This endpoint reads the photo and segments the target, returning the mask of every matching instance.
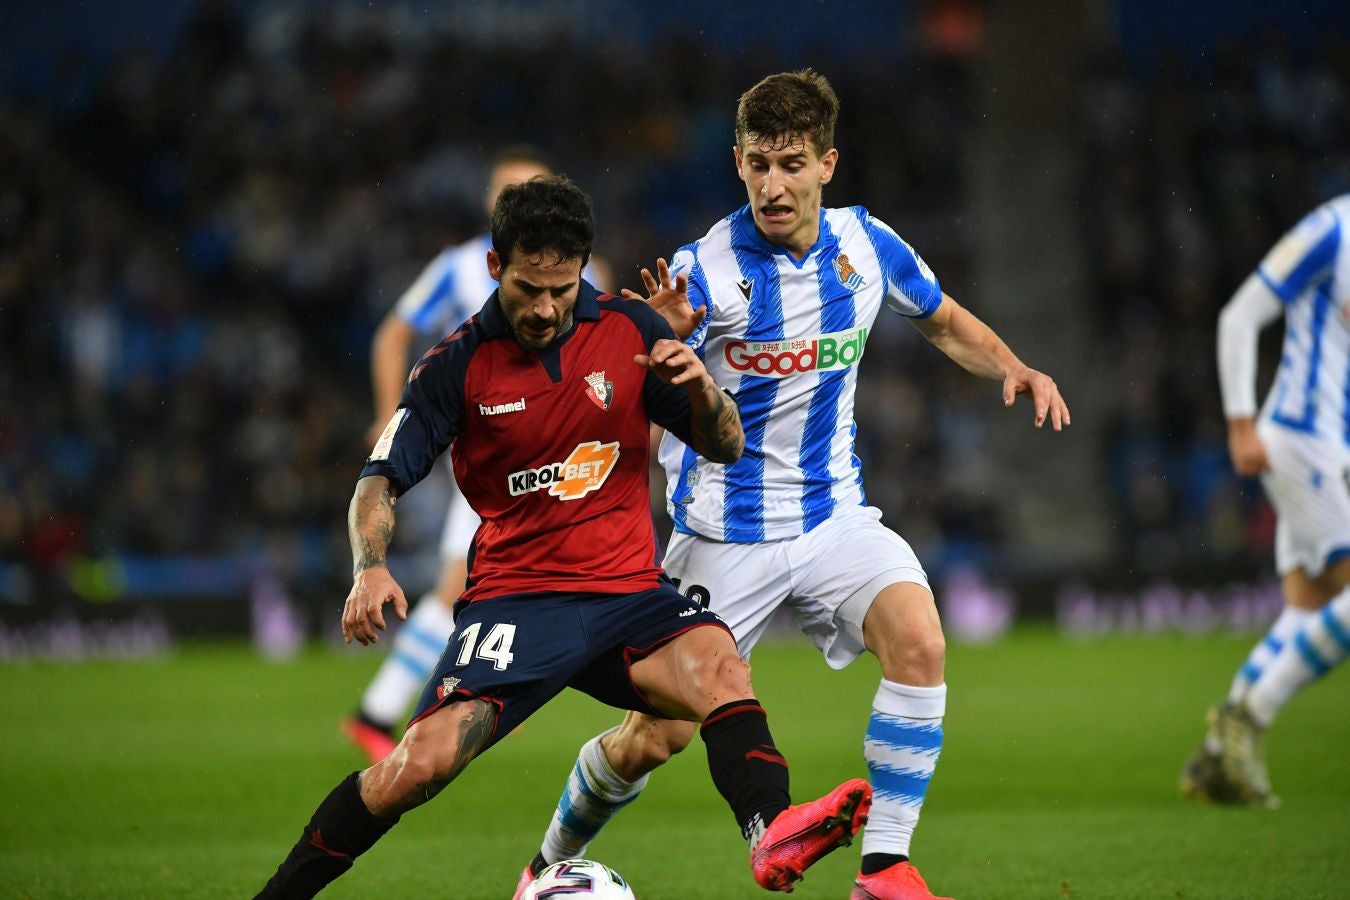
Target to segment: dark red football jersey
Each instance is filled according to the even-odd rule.
[[[649,420],[688,440],[691,405],[684,388],[672,387],[632,361],[635,354],[647,353],[657,339],[675,337],[666,322],[642,302],[597,293],[583,280],[573,315],[573,329],[543,352],[525,349],[515,338],[494,294],[476,316],[423,356],[412,371],[399,408],[361,473],[385,475],[401,495],[426,475],[441,452],[449,446],[458,485],[482,520],[471,549],[469,585],[463,599],[475,601],[505,594],[548,591],[630,593],[653,587],[662,571],[649,506],[648,470]]]

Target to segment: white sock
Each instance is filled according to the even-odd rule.
[[[617,727],[593,738],[582,747],[557,806],[540,851],[546,862],[550,864],[566,859],[583,857],[590,842],[613,815],[637,798],[648,781],[649,775],[644,775],[635,782],[627,782],[614,772],[604,754],[599,741],[606,735],[618,730]]]
[[[945,714],[946,686],[922,687],[899,684],[882,679],[875,697],[864,743],[864,752],[873,790],[873,803],[861,846],[863,856],[875,853],[908,855],[913,832],[917,823],[928,785],[934,772],[943,741],[942,718]]]
[[[1244,701],[1254,720],[1262,726],[1268,726],[1282,707],[1304,686],[1326,674],[1350,654],[1350,589],[1346,589],[1326,604],[1321,611],[1310,616],[1301,629],[1296,632],[1248,691]]]
[[[398,629],[388,654],[362,697],[361,712],[372,722],[391,728],[405,715],[438,662],[454,629],[454,621],[450,612],[434,593],[428,593],[421,598],[408,618]]]
[[[1250,687],[1261,675],[1265,668],[1283,648],[1292,634],[1304,625],[1314,612],[1286,605],[1266,634],[1252,649],[1243,664],[1234,676],[1227,699],[1230,704],[1241,702]]]

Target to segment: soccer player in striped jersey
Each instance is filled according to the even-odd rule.
[[[1181,792],[1198,799],[1269,807],[1276,805],[1264,759],[1263,735],[1279,710],[1302,688],[1344,660],[1350,649],[1350,193],[1318,207],[1287,233],[1239,288],[1220,314],[1217,347],[1221,392],[1232,462],[1239,475],[1258,476],[1277,513],[1276,563],[1287,606],[1237,670],[1225,702],[1209,712],[1210,730],[1181,776]],[[1284,315],[1282,363],[1258,416],[1255,395],[1259,332]]]
[[[867,649],[878,657],[883,671],[862,743],[874,797],[853,898],[929,898],[933,896],[908,858],[911,838],[943,741],[945,643],[933,596],[917,556],[865,501],[853,440],[855,383],[869,329],[883,308],[903,316],[957,363],[977,375],[1001,381],[1005,406],[1024,392],[1033,400],[1035,426],[1067,427],[1070,412],[1051,378],[1023,364],[991,329],[941,291],[935,277],[916,252],[891,229],[862,208],[822,208],[822,189],[832,178],[839,155],[832,142],[839,101],[825,78],[810,69],[769,76],[740,97],[733,156],[749,202],[675,254],[670,269],[659,261],[656,276],[643,272],[650,300],[696,350],[716,383],[737,395],[746,431],[746,454],[734,464],[710,464],[669,434],[661,447],[674,530],[665,564],[686,594],[710,605],[729,625],[747,658],[776,607],[787,606],[833,668],[843,668]],[[583,746],[540,851],[520,878],[521,890],[545,863],[579,854],[612,814],[637,796],[650,772],[689,742],[693,729],[635,714]]]
[[[435,589],[422,596],[395,637],[387,657],[361,697],[356,713],[342,721],[342,731],[375,763],[386,756],[396,744],[394,733],[443,651],[454,627],[451,608],[465,587],[467,551],[480,520],[457,487],[453,487],[439,547],[441,567]],[[409,356],[417,340],[438,341],[474,314],[497,286],[485,263],[492,238],[486,233],[437,254],[381,322],[372,342],[371,367],[375,414],[368,444],[372,446],[398,406],[409,371]],[[488,214],[503,188],[552,172],[543,152],[522,144],[501,149],[491,163],[485,199]],[[603,287],[608,283],[604,263],[593,257],[583,273],[592,284]]]

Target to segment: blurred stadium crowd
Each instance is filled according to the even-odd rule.
[[[825,195],[831,206],[863,202],[917,246],[953,296],[970,297],[972,207],[963,153],[976,124],[975,56],[916,40],[900,55],[847,56],[836,44],[788,54],[754,42],[737,54],[709,53],[691,29],[645,43],[544,32],[521,42],[407,22],[402,6],[319,11],[313,6],[260,7],[247,15],[204,4],[165,54],[125,53],[104,66],[70,55],[54,65],[44,90],[0,101],[0,597],[137,593],[135,560],[217,558],[244,562],[196,575],[223,593],[263,564],[303,593],[346,593],[348,552],[343,522],[369,422],[368,346],[375,324],[431,255],[482,228],[481,192],[487,161],[500,145],[524,140],[542,147],[597,200],[598,249],[612,264],[620,286],[638,287],[637,268],[673,251],[744,200],[729,157],[735,96],[770,71],[809,63],[829,75],[843,101],[840,174]],[[1213,329],[1218,309],[1279,233],[1320,200],[1350,186],[1350,52],[1330,39],[1309,55],[1272,38],[1200,62],[1177,59],[1144,75],[1121,55],[1093,53],[1078,87],[1083,230],[1102,361],[1119,373],[1102,434],[1102,463],[1121,517],[1111,564],[1219,563],[1270,548],[1270,517],[1254,488],[1230,475],[1214,378]],[[871,338],[859,402],[859,447],[872,499],[935,570],[956,561],[996,562],[1002,536],[998,494],[971,474],[989,471],[988,397],[901,323],[887,322]],[[114,576],[89,561],[123,559]]]

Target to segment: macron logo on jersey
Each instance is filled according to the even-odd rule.
[[[482,404],[478,405],[480,414],[486,416],[491,416],[500,415],[506,413],[524,411],[526,407],[526,403],[523,397],[516,401],[508,403],[497,404],[490,406]]]
[[[512,497],[548,488],[549,494],[564,501],[579,499],[601,487],[615,467],[620,454],[618,441],[603,444],[598,441],[590,441],[578,445],[563,462],[549,464],[537,468],[518,471],[508,476],[508,490]]]
[[[863,325],[849,330],[799,339],[763,342],[732,341],[725,348],[725,359],[732,369],[770,378],[783,378],[800,373],[828,371],[845,368],[856,364],[862,356],[869,329]]]

